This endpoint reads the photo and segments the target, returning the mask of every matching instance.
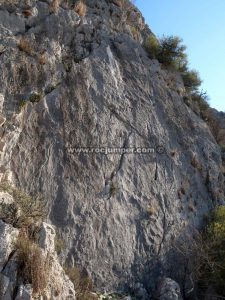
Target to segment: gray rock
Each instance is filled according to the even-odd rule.
[[[179,284],[173,280],[169,278],[164,278],[159,282],[158,291],[158,299],[161,300],[182,300]]]
[[[144,288],[143,284],[140,283],[136,283],[134,287],[134,294],[137,299],[144,300],[148,300],[149,298],[148,294],[145,288]]]
[[[40,230],[39,244],[40,246],[45,252],[50,254],[55,252],[55,242],[54,242],[56,234],[54,229],[51,225],[44,222],[43,224],[42,222],[42,226]]]
[[[17,296],[16,296],[15,300],[30,300],[34,299],[32,297],[32,287],[29,285],[23,286],[25,285],[21,285],[18,290]]]
[[[0,299],[4,299],[4,295],[5,296],[8,289],[9,284],[10,282],[9,278],[4,275],[0,273]]]
[[[0,251],[0,271],[2,271],[2,269],[5,265],[6,264],[9,257],[14,248],[14,246],[13,244],[15,240],[18,235],[18,230],[14,228],[10,225],[5,223],[1,220],[0,221],[0,246],[1,244]]]
[[[0,21],[1,19],[0,28],[0,39],[4,37],[5,36],[1,34],[7,31],[7,35],[11,35],[22,34],[25,32],[25,22],[23,18],[19,16],[9,14],[9,12],[4,10],[0,10]]]

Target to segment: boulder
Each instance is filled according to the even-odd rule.
[[[158,295],[157,299],[160,300],[182,300],[179,284],[170,278],[164,278],[162,279],[161,279],[158,285],[158,289],[157,294]]]
[[[6,265],[10,255],[14,249],[14,245],[13,244],[18,235],[19,231],[11,225],[9,224],[4,223],[1,219],[0,222],[0,246],[1,244],[0,251],[0,271],[2,271],[2,270],[5,266]]]

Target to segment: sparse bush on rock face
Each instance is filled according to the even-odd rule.
[[[60,5],[59,0],[52,0],[52,2],[50,4],[50,11],[53,13],[57,13],[58,10]]]
[[[225,296],[225,288],[224,284],[225,280],[225,206],[220,206],[213,212],[209,220],[209,223],[204,234],[204,241],[207,255],[207,259],[204,263],[203,268],[203,275],[200,281],[200,283],[204,286],[212,287],[220,296]]]
[[[188,70],[188,63],[186,51],[186,47],[183,43],[182,39],[176,36],[172,36],[164,37],[158,40],[154,35],[150,35],[147,39],[144,46],[148,54],[151,59],[156,59],[166,67],[170,69],[175,70],[181,73],[183,79],[184,85],[188,92],[196,92],[201,84],[202,82],[197,71],[195,70]]]
[[[28,55],[32,55],[33,53],[33,49],[30,43],[27,39],[23,37],[24,38],[21,38],[18,44],[18,46],[19,50],[24,52],[28,54]]]
[[[184,82],[184,86],[190,91],[194,91],[198,90],[198,89],[202,82],[197,71],[195,70],[189,70],[191,71],[187,71],[183,73],[182,74],[182,78]]]
[[[44,255],[41,249],[35,242],[30,240],[26,235],[20,235],[15,243],[15,247],[17,256],[17,262],[18,260],[17,267],[18,279],[22,280],[24,284],[32,284],[33,291],[33,295],[37,295],[40,296],[47,286],[48,282],[49,275],[51,270],[50,258],[45,256]]]
[[[83,0],[81,0],[76,4],[74,9],[77,14],[81,17],[84,17],[86,15],[87,9],[86,5]]]
[[[187,71],[187,56],[185,52],[186,48],[186,46],[182,44],[182,39],[176,36],[165,36],[158,40],[152,34],[147,40],[145,44],[145,49],[146,49],[148,53],[150,58],[155,58],[166,67],[175,70],[182,72]]]
[[[11,186],[6,182],[0,182],[0,190],[7,192],[14,198],[14,202],[10,203],[6,203],[2,202],[0,204],[0,218],[1,218],[8,223],[13,225],[15,227],[20,228],[24,227],[28,228],[32,224],[37,224],[45,218],[46,214],[46,202],[39,198],[38,197],[34,198],[15,188]]]
[[[181,267],[179,271],[180,272],[179,276],[184,278],[184,294],[189,290],[196,290],[197,293],[207,295],[209,289],[219,296],[224,297],[225,293],[224,280],[225,282],[225,206],[219,206],[212,212],[211,216],[207,218],[207,224],[204,230],[201,232],[194,231],[189,234],[182,234],[181,236],[175,244],[176,254],[177,258],[181,259],[180,263]],[[189,280],[189,288],[186,287]]]
[[[150,58],[153,59],[157,59],[158,56],[160,52],[160,44],[156,37],[152,35],[151,36],[150,35],[145,43],[145,49],[146,49],[148,53]]]
[[[167,67],[180,71],[182,71],[186,70],[187,66],[187,56],[185,52],[186,48],[186,46],[182,44],[182,39],[176,36],[169,36],[167,37],[162,37],[160,40],[160,51],[158,55],[158,59],[161,63]]]
[[[65,267],[65,271],[68,276],[73,283],[75,288],[76,294],[76,299],[79,300],[89,300],[93,299],[91,295],[91,293],[93,289],[93,285],[92,281],[90,277],[86,275],[83,275],[81,271],[76,267]]]

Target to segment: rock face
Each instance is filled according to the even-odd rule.
[[[132,7],[133,19],[128,18],[125,7],[120,7],[119,1],[87,0],[87,15],[81,18],[65,1],[53,12],[50,1],[14,1],[0,1],[0,102],[2,126],[0,131],[1,139],[1,160],[0,170],[2,178],[7,178],[31,194],[42,194],[48,201],[50,222],[56,226],[64,240],[66,247],[61,259],[85,269],[91,276],[98,290],[125,290],[139,283],[148,291],[154,290],[157,278],[167,274],[167,256],[173,240],[190,227],[199,227],[205,214],[224,197],[224,177],[221,171],[222,164],[221,151],[205,122],[192,111],[183,101],[184,87],[180,76],[162,68],[158,62],[149,59],[141,44],[151,32],[145,26],[139,11]],[[112,154],[100,153],[106,148],[144,148],[148,150],[147,154],[121,152]],[[133,29],[134,25],[138,27],[136,36]],[[41,240],[42,246],[52,248]],[[91,149],[88,154],[82,147]]]

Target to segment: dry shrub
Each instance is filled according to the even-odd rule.
[[[0,202],[0,217],[6,222],[13,225],[14,227],[21,228],[29,228],[31,225],[38,224],[43,221],[46,216],[47,212],[47,202],[42,199],[38,197],[32,197],[26,194],[22,191],[11,186],[6,182],[0,182],[0,191],[8,192],[13,198],[15,202],[9,203]]]
[[[18,46],[19,50],[24,52],[30,55],[34,54],[33,53],[33,49],[30,43],[27,39],[23,37],[24,38],[21,38],[18,44]]]
[[[60,6],[59,0],[52,0],[52,2],[50,4],[49,9],[50,7],[50,12],[55,13],[57,13]]]
[[[151,216],[156,215],[157,211],[155,207],[156,206],[150,205],[147,210],[148,214]]]
[[[121,0],[111,0],[112,3],[119,7],[122,7],[122,3],[123,4]]]
[[[181,288],[185,297],[190,296],[191,292],[193,296],[201,295],[207,296],[208,291],[213,291],[218,296],[215,299],[224,299],[225,293],[225,288],[224,284],[225,280],[225,207],[219,205],[205,221],[207,221],[207,225],[203,231],[199,232],[194,229],[189,231],[189,233],[182,233],[173,245],[175,250],[174,255],[175,255],[176,265],[173,264],[175,268],[173,271],[175,275],[175,280],[180,280]],[[196,297],[192,299],[200,299]],[[176,268],[178,264],[180,267]],[[214,299],[213,297],[208,299]]]
[[[30,9],[26,9],[28,10],[25,10],[22,12],[25,18],[30,18],[28,17],[32,16],[32,11]]]
[[[55,239],[54,243],[55,241],[55,250],[58,255],[60,255],[65,248],[66,247],[65,243],[66,242],[62,239],[57,235],[56,235]]]
[[[44,65],[48,62],[47,61],[45,54],[41,54],[38,60],[38,61],[40,65]]]
[[[42,251],[38,245],[32,241],[25,235],[20,235],[15,243],[15,248],[16,250],[18,263],[17,268],[17,279],[22,280],[25,285],[27,283],[32,284],[33,291],[33,295],[42,295],[43,291],[46,289],[50,272],[51,267],[50,258],[43,255]]]
[[[196,156],[193,156],[191,161],[191,165],[199,171],[202,171],[202,166],[200,162],[198,161]]]
[[[81,17],[84,17],[86,15],[87,9],[86,4],[81,0],[75,5],[74,9],[77,14]]]
[[[75,288],[76,294],[76,299],[79,300],[91,300],[92,298],[91,291],[92,293],[93,288],[93,284],[91,278],[88,277],[90,276],[85,275],[76,267],[66,267],[65,270],[66,273],[70,279],[73,283]]]
[[[139,32],[136,27],[132,26],[131,28],[131,32],[134,39],[138,41],[139,39]]]
[[[119,3],[118,4],[118,6],[119,6],[125,10],[127,10],[131,9],[132,5],[130,1],[128,0],[120,0],[115,2]]]

